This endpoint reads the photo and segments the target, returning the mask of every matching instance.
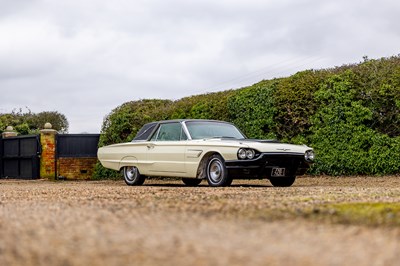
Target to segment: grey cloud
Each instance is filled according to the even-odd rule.
[[[285,75],[307,68],[327,67],[360,60],[363,55],[374,57],[389,56],[398,53],[400,27],[397,22],[397,14],[400,7],[397,1],[327,1],[305,0],[294,1],[230,0],[213,1],[209,0],[195,1],[173,0],[169,1],[153,0],[130,1],[126,0],[110,1],[89,0],[85,1],[70,0],[52,1],[0,1],[0,34],[7,37],[0,42],[0,91],[18,91],[18,94],[7,94],[0,105],[0,110],[29,106],[33,111],[56,110],[65,114],[69,120],[72,132],[94,132],[99,131],[103,117],[117,106],[127,101],[148,98],[163,98],[176,99],[195,94],[249,85],[262,79]]]

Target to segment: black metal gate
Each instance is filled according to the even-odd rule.
[[[76,158],[85,157],[97,157],[97,151],[100,134],[58,134],[57,137],[57,158],[65,158],[72,157]]]
[[[29,136],[7,137],[9,138],[0,139],[0,177],[28,179],[35,179],[40,177],[40,161],[41,147],[39,135],[29,135]]]

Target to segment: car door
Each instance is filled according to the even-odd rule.
[[[147,144],[148,153],[147,159],[149,163],[149,171],[152,175],[169,176],[185,176],[186,171],[185,166],[185,150],[187,142],[187,138],[182,128],[181,123],[177,122],[160,124],[159,128]]]
[[[133,142],[129,143],[126,143],[120,146],[119,150],[118,148],[118,152],[113,155],[121,158],[120,163],[120,168],[124,166],[131,165],[137,166],[141,173],[144,174],[148,171],[148,163],[147,159],[148,155],[148,150],[147,145],[143,142]]]

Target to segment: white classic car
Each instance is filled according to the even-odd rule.
[[[265,140],[247,139],[243,133],[231,123],[221,121],[209,120],[187,119],[189,120],[173,120],[154,122],[144,125],[138,132],[135,138],[130,142],[105,146],[98,149],[98,157],[102,165],[106,168],[122,171],[125,181],[127,185],[142,185],[147,177],[155,176],[160,177],[180,177],[185,185],[196,186],[205,178],[210,186],[229,186],[233,179],[269,179],[272,185],[284,187],[290,186],[294,183],[296,176],[303,175],[314,161],[314,153],[313,149],[304,145],[298,145],[286,144],[271,140]]]

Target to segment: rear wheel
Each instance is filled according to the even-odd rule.
[[[125,166],[123,169],[123,174],[125,182],[127,185],[134,186],[142,185],[144,183],[145,179],[145,177],[141,175],[137,167],[131,166]]]
[[[188,186],[197,186],[201,183],[202,179],[188,178],[182,178],[183,183]]]
[[[295,176],[292,176],[288,177],[270,177],[270,179],[269,179],[271,183],[274,187],[290,187],[295,181],[296,177]]]
[[[206,167],[206,175],[209,186],[219,187],[228,186],[232,183],[232,179],[228,176],[228,173],[223,159],[220,155],[216,154],[211,156],[208,160]]]

